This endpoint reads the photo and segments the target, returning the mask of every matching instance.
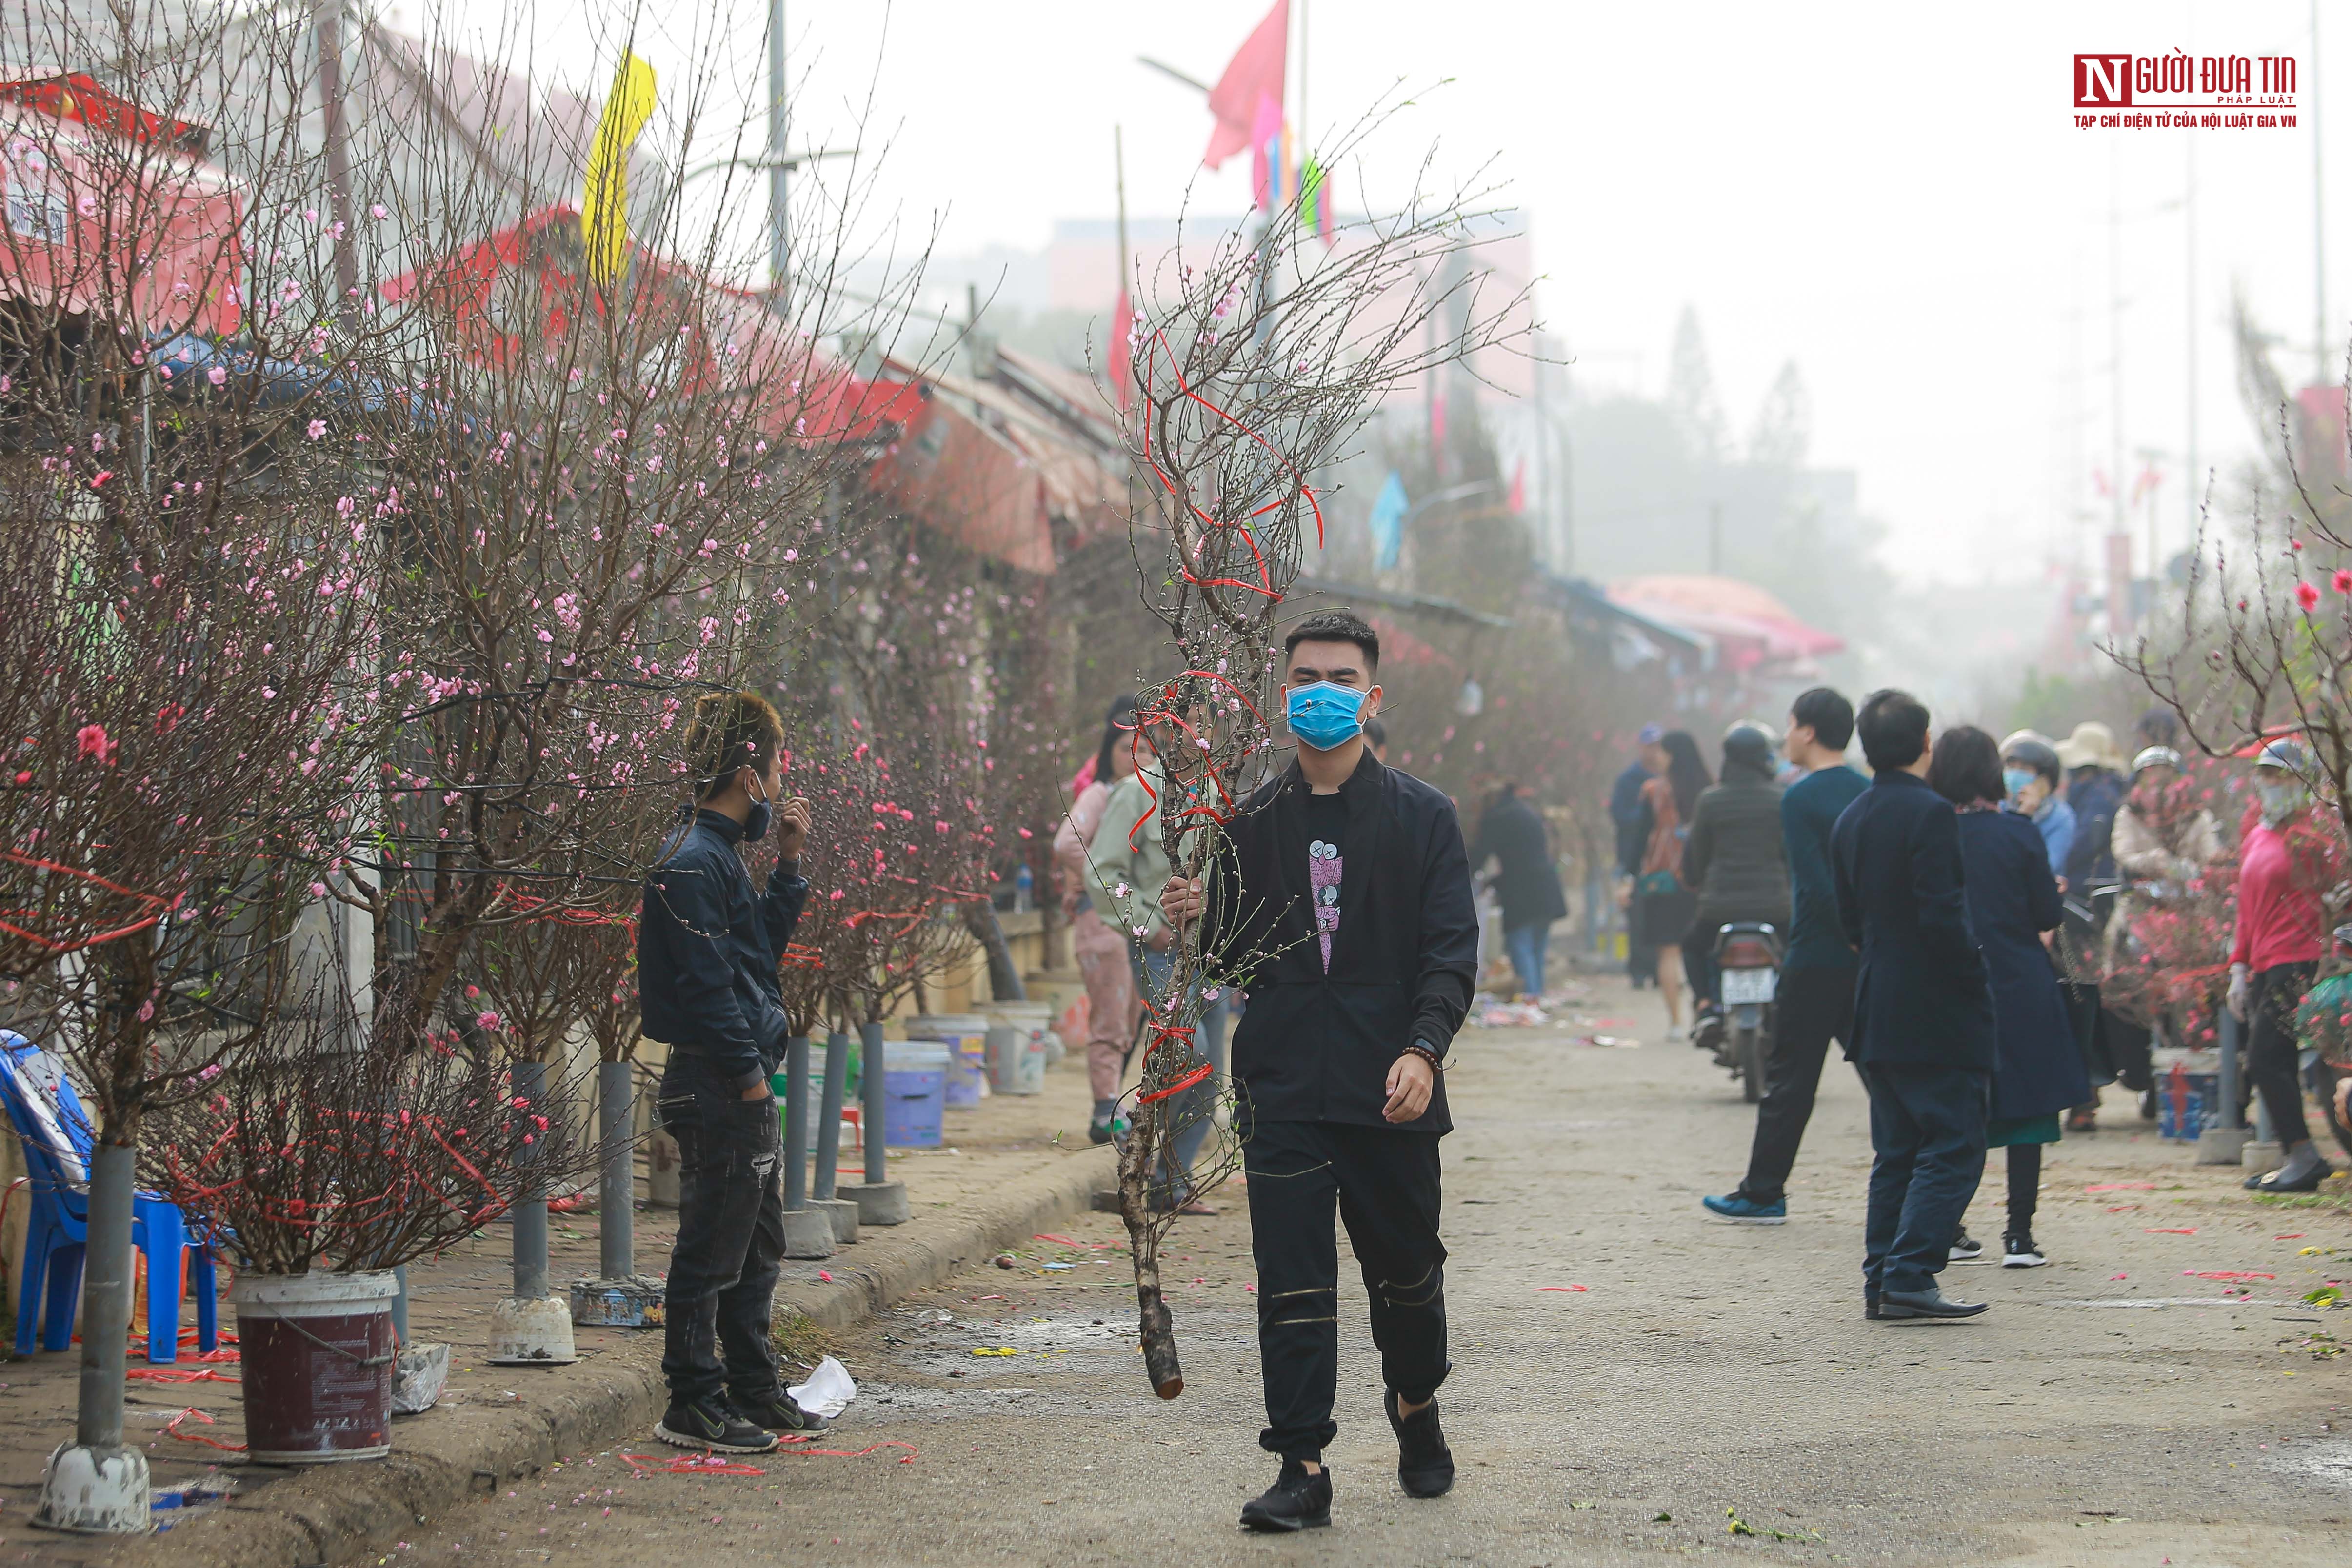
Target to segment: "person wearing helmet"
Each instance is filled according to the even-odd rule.
[[[2316,771],[2308,749],[2293,739],[2275,739],[2263,746],[2253,768],[2256,800],[2244,820],[2239,870],[2236,932],[2230,956],[2229,1009],[2247,1025],[2246,1070],[2276,1133],[2284,1156],[2279,1169],[2247,1179],[2247,1188],[2273,1193],[2310,1193],[2333,1172],[2310,1135],[2299,1072],[2299,1047],[2294,1022],[2297,1007],[2312,984],[2331,921],[2328,905],[2345,873],[2337,837],[2312,817],[2310,782]]]
[[[1769,922],[1785,933],[1790,918],[1790,892],[1780,811],[1780,789],[1776,782],[1775,737],[1760,725],[1746,720],[1732,726],[1724,737],[1721,780],[1700,794],[1683,855],[1682,881],[1697,894],[1697,915],[1683,940],[1685,967],[1700,1013],[1720,1011],[1720,979],[1714,957],[1715,940],[1722,925],[1746,921]]]
[[[2019,730],[2005,739],[2000,748],[2006,810],[2029,818],[2039,831],[2053,876],[2063,875],[2077,831],[2077,818],[2069,804],[2060,797],[2061,763],[2057,748],[2046,737],[2032,730]]]

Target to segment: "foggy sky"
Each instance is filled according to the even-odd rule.
[[[2313,110],[2325,110],[2329,168],[2352,172],[2339,74],[2352,70],[2352,5],[2323,6],[2320,69],[2314,71],[2306,0],[2161,0],[1976,10],[1836,4],[1635,6],[1486,0],[1293,0],[1307,8],[1307,122],[1326,131],[1402,83],[1416,100],[1382,143],[1400,157],[1433,142],[1446,169],[1466,171],[1492,157],[1533,231],[1545,323],[1570,345],[1580,386],[1661,392],[1675,319],[1686,303],[1700,312],[1726,406],[1742,436],[1780,364],[1793,356],[1813,393],[1814,462],[1858,469],[1864,507],[1890,524],[1886,558],[1909,580],[2039,580],[2052,558],[2087,557],[2105,516],[2086,478],[2110,451],[2108,219],[2111,186],[2121,206],[2125,472],[2158,448],[2164,548],[2186,544],[2181,461],[2187,422],[2184,183],[2189,141],[2197,162],[2200,460],[2209,466],[2246,452],[2254,430],[2238,398],[2225,323],[2233,288],[2294,347],[2280,359],[2294,385],[2314,380]],[[912,230],[940,217],[942,253],[1042,246],[1055,219],[1110,214],[1112,124],[1124,126],[1130,213],[1172,214],[1191,183],[1196,210],[1236,212],[1249,202],[1245,157],[1213,175],[1196,167],[1210,125],[1199,95],[1133,63],[1144,52],[1211,80],[1271,0],[1194,0],[1170,7],[1087,0],[860,0],[791,6],[796,148],[849,135],[872,92],[869,141],[890,140],[877,194]],[[2296,54],[2302,124],[2295,130],[2079,131],[2071,124],[2074,52]],[[2333,382],[2352,308],[2352,187],[2328,212]],[[684,68],[690,11],[646,12],[637,48],[661,70]],[[757,90],[761,12],[743,4],[728,13],[729,55]],[[535,28],[551,62],[578,55],[583,34],[541,14]],[[485,23],[509,9],[497,0],[464,0],[453,14]],[[1370,169],[1374,200],[1397,181]]]

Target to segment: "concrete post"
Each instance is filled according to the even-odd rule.
[[[488,1360],[494,1364],[564,1364],[576,1361],[572,1318],[565,1301],[550,1295],[547,1208],[543,1185],[527,1159],[520,1173],[522,1178],[512,1213],[512,1296],[493,1307]],[[511,1079],[520,1114],[542,1114],[547,1103],[545,1065],[536,1060],[514,1063]]]
[[[818,1103],[813,1193],[809,1207],[826,1213],[832,1222],[836,1244],[854,1242],[857,1236],[858,1214],[856,1201],[836,1197],[841,1110],[845,1094],[850,1039],[845,1032],[835,1030],[828,1033],[823,1085]]]
[[[2241,1108],[2241,1021],[2225,1008],[2221,1011],[2218,1026],[2219,1072],[2214,1104],[2209,1107],[2205,1126],[2200,1134],[2196,1163],[2201,1165],[2240,1166],[2248,1138]]]
[[[858,1024],[861,1045],[865,1181],[850,1189],[862,1224],[886,1226],[903,1224],[910,1218],[909,1202],[903,1183],[887,1180],[887,1130],[886,1052],[882,1023],[872,1021]]]
[[[93,1152],[83,1282],[83,1331],[75,1441],[60,1445],[48,1458],[34,1524],[79,1534],[144,1534],[152,1528],[149,1468],[143,1451],[122,1443],[126,1347],[131,1302],[132,1204],[135,1156],[132,1147],[100,1139]]]
[[[805,1036],[793,1035],[787,1041],[784,1069],[782,1175],[785,1256],[806,1260],[830,1257],[835,1245],[834,1222],[829,1213],[810,1207],[808,1200],[808,1121],[807,1089],[809,1042]]]

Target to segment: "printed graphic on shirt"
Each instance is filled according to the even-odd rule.
[[[1332,940],[1340,918],[1339,902],[1343,861],[1339,846],[1318,838],[1309,843],[1309,883],[1325,972],[1329,970]]]

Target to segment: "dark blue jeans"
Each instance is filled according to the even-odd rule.
[[[1864,1270],[1866,1291],[1923,1291],[1932,1287],[1961,1228],[1963,1215],[1980,1181],[1985,1162],[1990,1075],[1961,1069],[1873,1063],[1860,1069],[1869,1095],[1874,1160],[1868,1192]]]
[[[1545,962],[1551,922],[1547,920],[1508,928],[1504,932],[1504,944],[1507,955],[1516,973],[1522,993],[1538,998],[1543,995]]]
[[[680,1157],[679,1222],[665,1293],[664,1374],[675,1399],[722,1399],[722,1392],[746,1403],[778,1386],[778,1362],[769,1338],[772,1298],[783,1249],[779,1107],[772,1097],[751,1102],[705,1058],[674,1051],[661,1082],[657,1104],[661,1124],[677,1143]]]

